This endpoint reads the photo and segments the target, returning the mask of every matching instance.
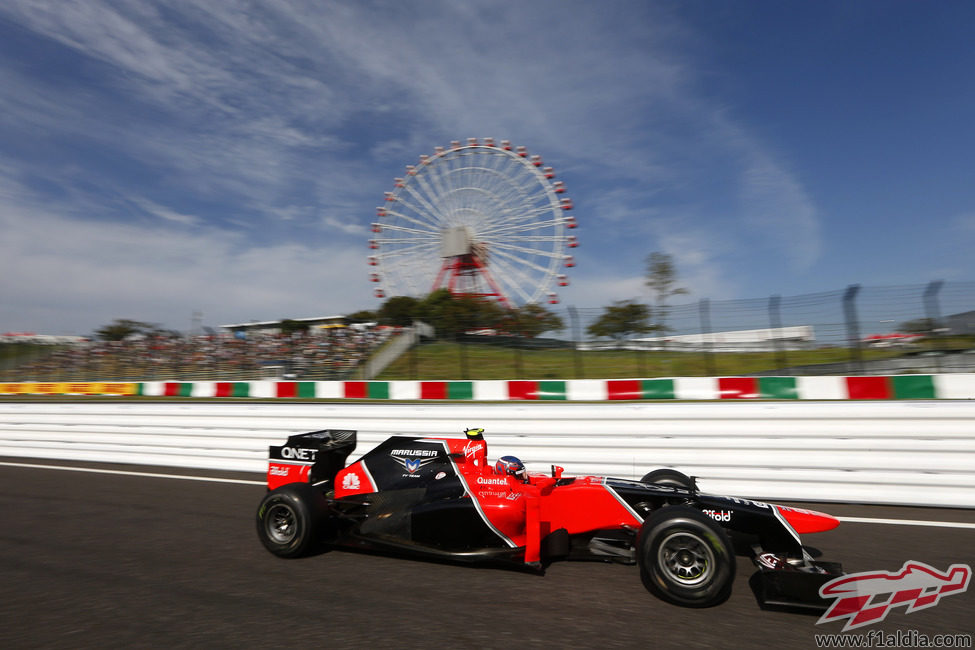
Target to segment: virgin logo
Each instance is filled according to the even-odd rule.
[[[825,584],[818,591],[822,599],[837,599],[816,623],[821,624],[826,622],[847,619],[842,632],[882,621],[893,607],[905,606],[908,614],[937,605],[942,597],[962,593],[967,590],[971,576],[971,566],[963,564],[952,564],[945,573],[918,561],[907,561],[899,572],[875,571],[844,575]]]
[[[482,448],[484,444],[483,442],[468,441],[464,448],[465,458],[471,458],[475,456]]]

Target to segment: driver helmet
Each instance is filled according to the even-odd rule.
[[[527,482],[528,478],[524,463],[516,457],[512,456],[502,456],[496,463],[495,468],[498,474],[511,475],[522,482]]]

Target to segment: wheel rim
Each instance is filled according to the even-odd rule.
[[[270,539],[279,544],[288,544],[294,539],[297,533],[297,518],[292,508],[283,504],[274,504],[269,510],[265,518],[265,531]]]
[[[695,586],[709,581],[714,574],[715,560],[713,552],[705,540],[691,532],[682,531],[672,533],[663,540],[658,549],[658,565],[669,580],[685,586]]]

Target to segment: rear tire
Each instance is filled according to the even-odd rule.
[[[676,470],[665,468],[661,468],[648,473],[640,479],[640,482],[654,485],[658,485],[674,487],[690,490],[692,486],[692,481],[690,477]]]
[[[268,493],[262,500],[257,511],[257,533],[264,546],[272,553],[283,558],[297,558],[308,554],[318,547],[323,525],[327,519],[328,507],[325,498],[320,491],[308,484],[302,483],[292,483],[280,487]]]
[[[687,607],[710,607],[723,602],[730,595],[734,580],[736,566],[731,544],[725,531],[711,519],[699,511],[687,506],[667,506],[655,511],[646,519],[639,533],[637,544],[637,558],[644,584],[651,593],[668,602]]]

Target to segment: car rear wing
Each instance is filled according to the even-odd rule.
[[[356,446],[356,430],[327,429],[318,431],[289,436],[287,442],[283,445],[269,447],[269,461],[267,479],[268,489],[273,489],[289,483],[304,482],[315,484],[322,484],[332,481],[339,470],[343,468],[348,457]]]

